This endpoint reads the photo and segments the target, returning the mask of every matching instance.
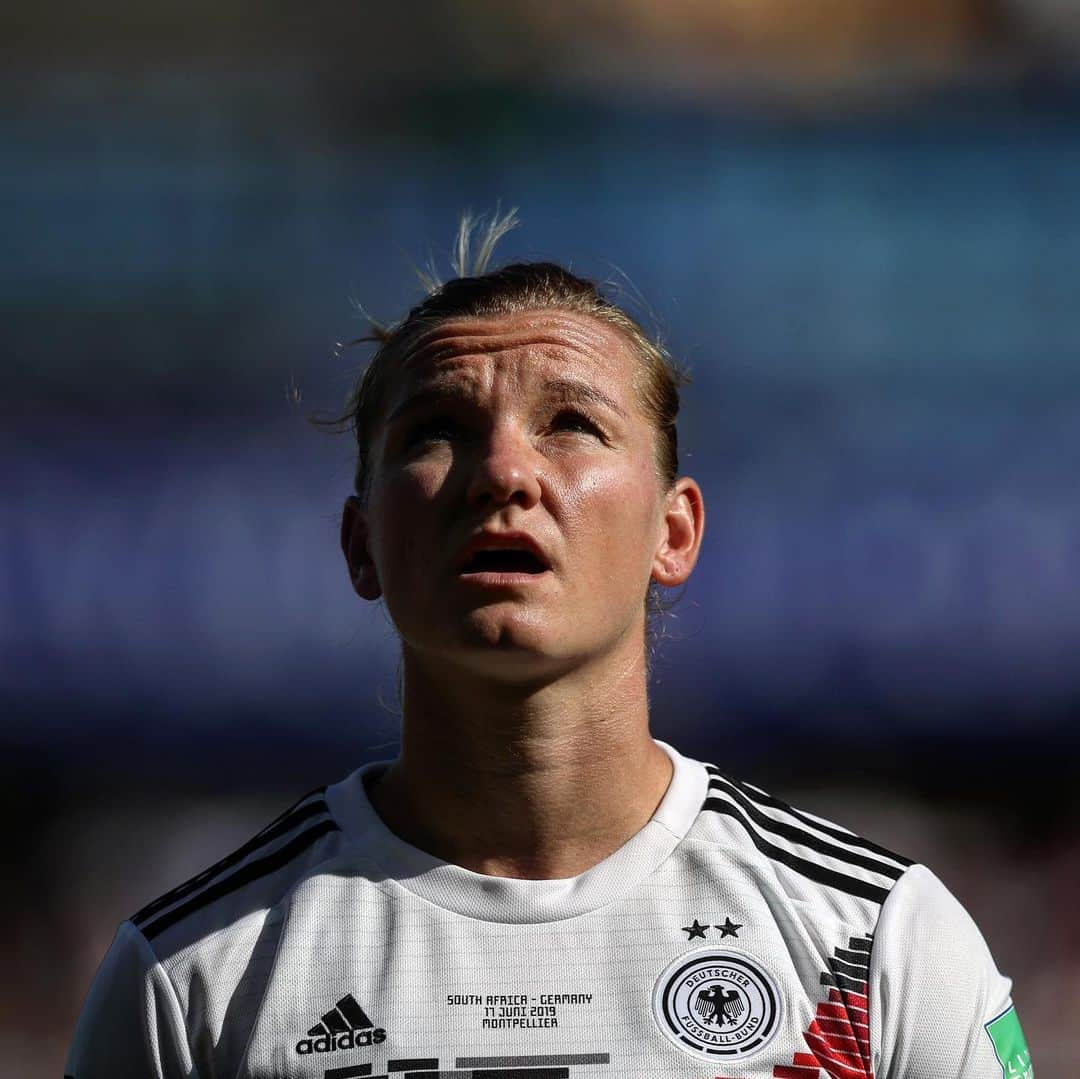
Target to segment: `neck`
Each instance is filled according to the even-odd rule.
[[[451,863],[485,874],[528,879],[557,879],[578,875],[618,849],[648,822],[667,789],[673,771],[670,761],[649,735],[646,677],[643,654],[613,660],[604,671],[582,671],[539,686],[493,684],[425,662],[405,650],[402,753],[370,793],[373,805],[389,828],[407,842]]]

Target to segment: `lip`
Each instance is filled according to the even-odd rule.
[[[551,570],[545,570],[539,573],[526,573],[516,572],[512,573],[491,571],[468,573],[458,572],[457,579],[464,583],[481,588],[507,588],[538,583],[544,580]]]
[[[516,531],[495,532],[491,531],[482,531],[473,535],[457,557],[454,564],[457,575],[463,579],[480,583],[518,583],[539,579],[552,570],[552,563],[541,545],[527,533]],[[472,557],[481,550],[526,550],[534,555],[545,569],[538,573],[488,571],[465,573],[464,568]]]

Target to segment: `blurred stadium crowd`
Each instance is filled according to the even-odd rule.
[[[506,258],[554,258],[611,283],[694,374],[685,396],[682,468],[702,481],[711,515],[702,566],[664,624],[652,697],[658,735],[931,865],[976,916],[1015,992],[1040,1079],[1072,1079],[1080,1052],[1080,958],[1077,715],[1080,710],[1080,305],[1080,8],[1070,0],[829,0],[801,7],[776,0],[610,0],[303,5],[199,0],[186,4],[12,5],[0,15],[0,174],[7,210],[0,280],[6,389],[0,433],[7,496],[0,520],[0,727],[10,862],[4,947],[15,963],[0,995],[0,1057],[5,1075],[58,1076],[74,1016],[118,920],[239,843],[305,790],[395,750],[394,643],[387,617],[357,605],[336,554],[336,515],[350,482],[350,449],[306,425],[306,412],[337,407],[363,353],[334,347],[364,330],[361,310],[392,319],[418,297],[409,264],[441,257],[460,211],[517,204],[525,225],[502,249]]]

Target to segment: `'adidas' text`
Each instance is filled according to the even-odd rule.
[[[320,1053],[369,1046],[383,1042],[386,1036],[385,1028],[377,1028],[350,992],[341,998],[319,1021],[307,1031],[308,1037],[301,1039],[296,1046],[296,1053],[301,1054]]]
[[[384,1028],[346,1031],[335,1035],[327,1034],[301,1039],[296,1046],[296,1052],[300,1054],[321,1053],[380,1044],[385,1040],[386,1032]]]

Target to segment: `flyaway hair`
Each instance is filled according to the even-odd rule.
[[[497,206],[489,219],[474,216],[470,210],[465,213],[460,221],[451,264],[456,276],[460,278],[480,276],[486,272],[495,248],[500,239],[519,224],[516,207],[503,214]]]

